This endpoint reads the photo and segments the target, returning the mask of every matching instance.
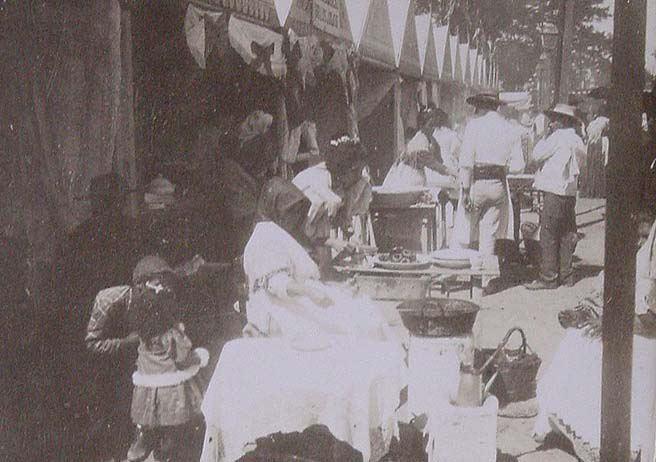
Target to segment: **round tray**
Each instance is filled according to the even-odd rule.
[[[438,266],[455,269],[463,269],[471,267],[471,258],[481,256],[478,251],[470,249],[442,249],[434,252],[429,255],[431,262]]]
[[[417,270],[428,269],[431,265],[431,261],[426,261],[419,259],[414,262],[405,263],[388,261],[380,261],[376,255],[373,260],[374,267],[391,270]]]

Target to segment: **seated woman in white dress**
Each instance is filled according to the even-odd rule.
[[[247,305],[248,324],[244,332],[249,335],[282,336],[293,338],[343,335],[374,340],[390,340],[394,338],[382,311],[375,305],[363,297],[355,297],[352,292],[322,283],[319,279],[319,269],[304,247],[313,246],[304,231],[310,203],[300,190],[287,181],[279,178],[274,178],[265,186],[258,209],[261,219],[256,225],[244,252],[244,268],[249,284],[249,299]]]
[[[454,176],[458,173],[443,163],[440,146],[433,136],[433,131],[435,127],[435,110],[427,109],[419,113],[419,122],[420,128],[411,139],[407,142],[406,147],[395,164],[390,169],[383,182],[383,188],[394,190],[441,186],[446,186],[441,179]]]
[[[577,455],[584,460],[597,460],[600,443],[602,356],[601,327],[601,318],[590,321],[583,329],[568,329],[552,361],[538,385],[537,396],[540,409],[534,428],[534,436],[539,442],[554,428],[572,440],[577,451],[588,451]],[[641,241],[636,260],[636,290],[633,350],[631,444],[634,456],[640,453],[642,462],[653,462],[656,430],[656,328],[656,258],[652,257],[656,244],[656,224],[652,225],[645,215],[640,220]],[[645,240],[646,230],[649,236]]]

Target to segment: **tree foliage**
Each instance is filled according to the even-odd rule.
[[[499,63],[501,77],[507,90],[521,88],[530,80],[542,50],[539,30],[542,22],[558,23],[558,14],[563,0],[417,0],[418,12],[432,11],[434,19],[441,24],[449,24],[452,33],[459,33],[462,42],[473,39],[474,43],[486,51],[494,53]],[[571,51],[572,71],[574,81],[583,77],[582,73],[596,75],[606,72],[610,65],[611,38],[593,28],[593,23],[608,17],[610,13],[602,0],[575,0],[575,31],[573,47]],[[486,45],[491,42],[495,45],[489,51]]]

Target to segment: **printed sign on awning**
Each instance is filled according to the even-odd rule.
[[[312,24],[317,28],[334,36],[341,36],[342,27],[340,17],[339,0],[312,0]]]

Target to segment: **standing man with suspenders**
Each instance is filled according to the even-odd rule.
[[[461,188],[461,206],[457,215],[456,238],[460,246],[475,246],[478,241],[478,248],[484,258],[495,254],[495,242],[500,239],[513,239],[513,216],[508,185],[506,179],[507,173],[521,173],[525,167],[520,132],[496,111],[502,103],[497,94],[478,94],[467,99],[467,103],[475,107],[475,117],[467,125],[464,133],[459,162]]]

